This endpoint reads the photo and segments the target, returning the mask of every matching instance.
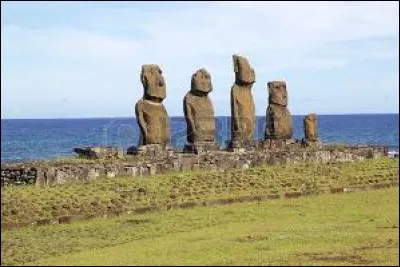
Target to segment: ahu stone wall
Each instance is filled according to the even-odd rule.
[[[202,169],[207,170],[225,170],[235,168],[247,168],[265,164],[280,164],[302,162],[317,162],[326,163],[333,162],[356,161],[387,156],[387,148],[382,146],[351,146],[336,148],[326,146],[317,148],[303,147],[299,143],[288,144],[275,143],[264,143],[258,146],[248,148],[244,151],[215,151],[198,154],[178,152],[172,152],[150,156],[126,156],[123,160],[119,159],[104,161],[92,161],[88,160],[83,163],[65,163],[52,161],[31,163],[17,163],[1,164],[1,186],[34,184],[38,186],[49,186],[78,180],[89,181],[101,177],[107,177],[111,178],[117,176],[144,177],[173,171],[196,170]]]

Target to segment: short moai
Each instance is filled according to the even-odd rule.
[[[304,139],[307,145],[312,145],[320,143],[320,141],[317,129],[317,117],[315,113],[310,113],[305,116],[303,121],[304,131]]]
[[[187,125],[187,145],[185,145],[184,151],[187,152],[199,153],[218,149],[218,147],[215,143],[215,121],[213,105],[209,96],[208,95],[213,89],[210,75],[206,69],[203,68],[198,70],[192,75],[191,82],[191,90],[184,96],[183,105],[184,113]]]
[[[288,98],[286,86],[286,82],[282,81],[271,81],[267,83],[269,95],[268,102],[268,106],[266,112],[266,120],[265,139],[272,144],[270,145],[281,143],[283,143],[279,141],[287,141],[291,142],[293,134],[293,126],[292,117],[287,107],[288,105]]]
[[[144,96],[136,103],[135,110],[136,117],[140,130],[139,150],[165,150],[170,144],[170,121],[166,110],[162,102],[166,97],[166,84],[161,70],[159,66],[154,64],[147,65],[143,65],[140,78],[144,89]]]
[[[230,150],[235,150],[237,148],[245,148],[253,143],[253,136],[256,125],[255,106],[252,94],[252,87],[255,82],[255,74],[254,70],[250,65],[247,59],[241,56],[233,55],[233,61],[235,76],[235,82],[231,89],[231,138],[229,146]]]

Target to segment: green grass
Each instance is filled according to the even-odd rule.
[[[98,219],[67,224],[50,225],[38,227],[31,226],[11,231],[2,231],[1,258],[2,265],[143,265],[315,265],[398,265],[399,261],[399,208],[399,192],[397,187],[378,190],[345,194],[329,194],[297,199],[285,199],[266,202],[243,203],[226,206],[200,207],[138,215],[126,215],[118,218]]]
[[[148,177],[121,177],[111,178],[105,177],[89,182],[78,182],[46,188],[31,186],[2,188],[1,195],[1,224],[15,224],[26,223],[42,219],[55,219],[67,216],[76,216],[92,214],[116,213],[140,208],[155,207],[162,209],[187,203],[235,198],[258,195],[279,194],[286,192],[297,192],[317,194],[327,192],[332,188],[345,187],[354,187],[382,183],[398,182],[398,159],[367,160],[362,162],[329,164],[303,163],[274,166],[262,166],[245,170],[234,169],[226,172],[210,171],[195,171],[179,173],[173,173]]]

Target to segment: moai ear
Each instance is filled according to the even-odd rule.
[[[196,89],[195,86],[195,81],[196,73],[194,73],[193,75],[192,73],[191,82],[191,90],[195,90]]]
[[[239,72],[239,65],[238,67],[239,63],[238,58],[236,55],[233,55],[233,59],[234,71],[235,73]]]
[[[147,88],[147,80],[146,75],[145,75],[142,73],[141,72],[140,79],[141,79],[141,83],[142,83],[144,88]]]
[[[271,84],[273,83],[269,82],[267,84],[268,95],[269,94],[268,98],[270,99],[271,97],[271,93],[273,92],[270,92],[274,89],[270,87],[273,85]]]

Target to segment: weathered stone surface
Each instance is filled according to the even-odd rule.
[[[206,95],[213,90],[211,78],[211,76],[208,71],[204,68],[198,70],[192,75],[191,82],[191,91],[194,92],[202,92],[206,94]]]
[[[285,149],[288,147],[293,147],[295,143],[296,144],[298,145],[299,143],[299,141],[292,139],[267,139],[263,141],[262,141],[260,145],[261,148],[268,150]]]
[[[317,119],[316,114],[312,113],[307,115],[306,115],[303,122],[304,128],[304,132],[306,141],[317,142],[318,140],[317,123]]]
[[[115,147],[87,147],[85,148],[74,148],[74,152],[78,154],[79,156],[80,157],[88,159],[97,159],[118,158],[123,158],[123,150],[119,148]]]
[[[138,122],[141,134],[140,139],[140,145],[157,144],[164,146],[167,146],[170,142],[170,123],[167,112],[162,102],[166,96],[165,82],[160,68],[156,65],[143,65],[142,68],[141,79],[144,89],[144,96],[136,103],[135,110],[136,117]]]
[[[135,110],[137,119],[139,126],[141,134],[141,140],[140,145],[155,144],[166,145],[170,143],[170,123],[167,112],[163,104],[155,102],[146,99],[142,99],[137,102]]]
[[[200,69],[192,75],[191,86],[191,91],[186,94],[183,101],[183,105],[185,117],[187,124],[187,141],[191,144],[199,142],[214,142],[215,130],[215,126],[214,109],[211,100],[207,94],[212,91],[211,75],[204,69]]]
[[[197,154],[206,153],[212,151],[217,151],[220,149],[218,145],[215,144],[215,142],[197,142],[193,143],[190,143],[184,146],[183,152],[189,153],[193,153]]]
[[[286,87],[286,83],[283,81],[273,81],[269,82],[268,81],[269,103],[266,113],[266,121],[267,125],[265,135],[265,139],[292,139],[293,133],[292,118],[290,113],[287,107],[288,103],[288,99]]]
[[[169,145],[165,146],[158,144],[147,144],[149,145],[145,145],[139,146],[135,152],[135,155],[140,155],[148,157],[161,157],[167,155],[172,152],[172,149]]]
[[[144,95],[146,99],[150,99],[155,98],[159,100],[159,102],[166,98],[166,84],[163,76],[162,71],[158,65],[154,64],[148,64],[146,65],[142,65],[142,68],[140,78],[144,88]]]
[[[231,89],[231,128],[232,134],[230,148],[243,147],[245,143],[253,139],[253,136],[256,124],[255,107],[254,101],[251,90],[252,86],[255,81],[255,74],[253,70],[246,59],[240,56],[234,55],[233,60],[235,75],[235,83]]]
[[[278,105],[270,104],[267,109],[266,116],[267,121],[266,134],[266,139],[292,139],[293,134],[292,119],[291,115],[288,109],[284,107]]]
[[[255,83],[255,74],[254,70],[250,65],[247,59],[241,56],[235,55],[233,55],[233,60],[235,76],[235,84],[242,85],[247,85]]]
[[[274,104],[279,105],[285,107],[288,105],[288,100],[287,96],[286,83],[285,81],[270,81],[272,82],[268,82],[269,100],[269,104]]]
[[[40,186],[51,186],[55,184],[71,182],[77,180],[89,180],[105,176],[112,177],[121,175],[138,176],[146,176],[170,171],[199,169],[210,170],[229,170],[233,168],[247,168],[263,164],[278,164],[304,162],[331,162],[356,161],[387,156],[387,147],[379,146],[342,146],[338,147],[324,146],[315,149],[301,148],[300,143],[283,140],[270,140],[271,148],[261,146],[257,146],[243,153],[236,153],[224,151],[214,151],[207,153],[192,154],[176,152],[167,153],[164,149],[162,154],[153,149],[154,154],[148,154],[144,157],[140,156],[130,162],[127,157],[123,160],[98,163],[61,163],[57,162],[37,163],[1,163],[1,186],[33,184]],[[156,145],[143,146],[155,149]]]

